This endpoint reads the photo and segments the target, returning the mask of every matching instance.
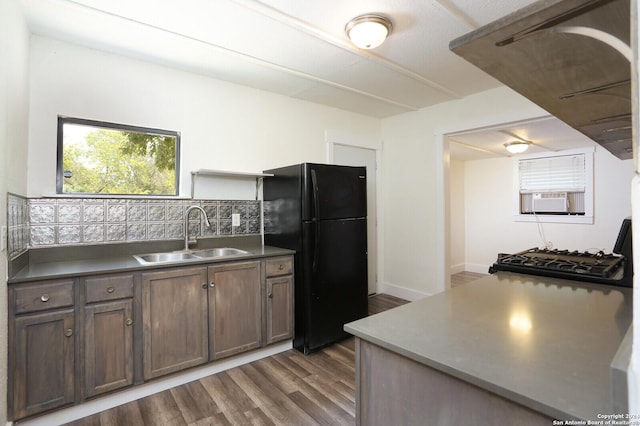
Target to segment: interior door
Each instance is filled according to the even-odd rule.
[[[367,197],[367,234],[368,268],[368,294],[375,294],[377,291],[377,203],[376,190],[377,192],[376,171],[377,167],[376,150],[344,145],[334,144],[334,163],[337,164],[355,166],[365,166],[367,173],[366,193]]]

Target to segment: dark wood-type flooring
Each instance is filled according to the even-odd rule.
[[[313,354],[305,356],[296,350],[290,350],[131,402],[70,423],[71,426],[104,426],[125,425],[129,426],[218,425],[355,425],[355,391],[354,338],[350,338]],[[369,314],[375,314],[404,304],[408,301],[390,295],[380,294],[369,297]],[[452,286],[461,285],[486,275],[463,272],[452,276]]]
[[[453,274],[451,276],[451,288],[461,285],[477,280],[489,275],[485,274],[464,271],[459,273]]]
[[[68,424],[75,426],[143,425],[148,426],[197,425],[355,425],[355,391],[354,338],[350,338],[310,355],[306,356],[295,350],[290,350],[164,391],[75,421]],[[369,297],[369,313],[374,314],[406,303],[408,301],[387,295],[382,294]]]

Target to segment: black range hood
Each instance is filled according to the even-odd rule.
[[[449,46],[452,51],[535,103],[604,147],[620,159],[632,159],[631,69],[629,59],[622,53],[630,44],[630,0],[541,0],[452,41]],[[616,43],[623,48],[619,49],[612,47]]]

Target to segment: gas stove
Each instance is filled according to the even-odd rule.
[[[616,286],[633,287],[632,235],[631,218],[626,218],[623,222],[618,234],[613,250],[617,254],[603,252],[558,250],[535,248],[513,254],[499,253],[497,261],[488,269],[491,274],[497,271],[508,271],[534,275],[544,276],[612,285]]]
[[[500,253],[496,262],[490,268],[488,272],[492,273],[499,270],[577,280],[614,285],[625,285],[623,282],[626,258],[615,254],[607,254],[601,251],[594,253],[563,250],[553,250],[533,248],[528,250],[513,254]]]

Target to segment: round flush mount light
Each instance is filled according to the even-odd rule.
[[[528,148],[529,146],[529,142],[521,141],[512,141],[514,142],[509,142],[504,144],[504,145],[508,152],[512,153],[513,154],[517,154],[525,152]]]
[[[366,14],[354,18],[346,25],[345,30],[346,34],[355,46],[362,49],[372,49],[382,44],[390,33],[392,29],[392,25],[390,20],[384,16],[372,14]]]

